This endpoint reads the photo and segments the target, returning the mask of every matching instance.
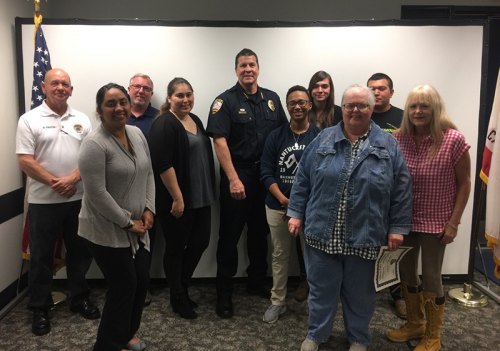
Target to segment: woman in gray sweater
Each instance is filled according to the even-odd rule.
[[[86,137],[80,149],[79,166],[84,188],[84,194],[79,220],[79,235],[85,239],[109,286],[95,344],[94,351],[131,350],[141,351],[145,348],[145,343],[135,336],[140,324],[145,297],[149,282],[149,262],[150,258],[148,229],[152,227],[155,208],[154,182],[147,142],[140,130],[136,127],[125,125],[130,113],[130,99],[125,88],[112,82],[99,89],[96,97],[97,109],[102,124]]]

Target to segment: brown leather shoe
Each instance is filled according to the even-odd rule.
[[[309,286],[307,280],[305,278],[301,280],[296,290],[295,289],[294,297],[296,301],[301,302],[305,301],[308,297],[309,290]]]

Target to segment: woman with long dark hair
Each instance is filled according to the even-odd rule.
[[[84,188],[82,207],[79,217],[79,227],[78,234],[85,239],[94,258],[109,286],[100,322],[94,351],[102,351],[129,350],[140,351],[146,348],[145,343],[135,336],[140,325],[145,298],[149,283],[150,243],[147,229],[152,228],[155,208],[154,182],[147,140],[137,127],[125,125],[130,114],[130,98],[124,87],[114,83],[109,83],[99,89],[96,96],[97,112],[101,120],[101,125],[90,133],[83,142],[80,150],[79,167]]]
[[[189,282],[198,263],[210,240],[211,224],[211,205],[216,201],[214,160],[211,143],[200,119],[191,112],[194,105],[194,93],[191,85],[185,78],[175,78],[168,84],[166,103],[162,106],[160,114],[152,125],[149,136],[149,140],[157,191],[157,217],[162,225],[166,246],[164,256],[164,269],[170,288],[170,302],[173,310],[183,318],[192,319],[198,318],[195,309],[197,305],[190,297],[188,293]]]

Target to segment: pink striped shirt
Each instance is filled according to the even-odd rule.
[[[398,140],[412,179],[413,201],[413,214],[412,231],[431,233],[442,233],[451,216],[455,202],[457,189],[454,167],[465,152],[469,151],[470,145],[466,143],[464,136],[457,130],[449,129],[444,132],[442,143],[435,157],[430,158],[431,147],[433,143],[431,136],[424,137],[418,148],[412,135],[398,133],[394,135]]]

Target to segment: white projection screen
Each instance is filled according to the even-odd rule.
[[[115,82],[127,86],[129,77],[138,72],[149,74],[154,82],[153,106],[159,107],[165,99],[167,83],[174,77],[184,77],[193,85],[195,96],[194,113],[206,123],[210,106],[216,95],[235,84],[234,57],[241,48],[249,47],[259,55],[260,69],[259,85],[277,91],[283,102],[288,88],[295,84],[307,85],[311,76],[318,70],[325,70],[332,75],[335,87],[335,98],[338,105],[345,88],[354,83],[365,84],[368,77],[375,72],[384,72],[393,78],[395,91],[392,101],[393,105],[403,108],[408,91],[417,85],[425,83],[435,86],[444,98],[450,115],[471,145],[472,177],[474,181],[478,136],[483,38],[483,25],[410,25],[397,21],[382,24],[375,22],[343,23],[332,25],[259,27],[255,24],[251,26],[202,26],[151,25],[117,24],[110,25],[109,21],[102,24],[43,24],[43,29],[50,52],[52,67],[64,68],[71,76],[74,92],[68,103],[86,113],[95,121],[95,95],[99,87],[109,82]],[[472,193],[461,222],[457,240],[447,248],[443,270],[444,275],[467,275],[471,235],[473,194]],[[27,110],[30,106],[33,54],[33,24],[22,24],[21,29],[25,103]],[[210,245],[195,272],[195,277],[214,277],[216,272],[215,254],[218,237],[218,224],[219,209],[217,204],[213,209],[212,234]],[[159,233],[153,261],[152,278],[164,277],[161,261],[164,242]],[[247,263],[245,233],[239,243],[240,261],[237,276],[244,276]],[[297,262],[293,255],[291,275],[297,274]],[[90,275],[99,278],[100,274],[94,266]]]

